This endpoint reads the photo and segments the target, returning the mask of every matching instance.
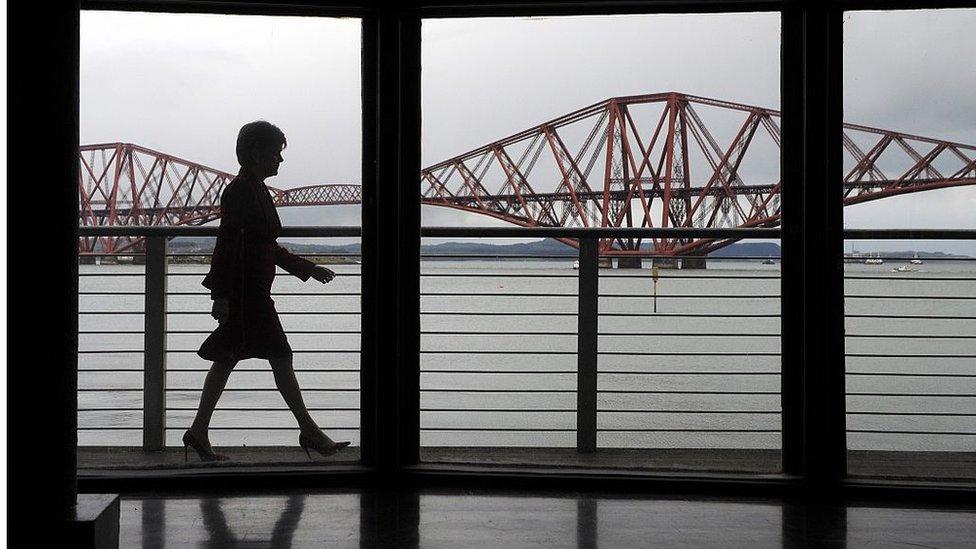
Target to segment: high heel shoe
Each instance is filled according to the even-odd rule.
[[[184,454],[185,462],[188,461],[188,447],[193,447],[201,460],[205,462],[216,461],[223,461],[231,459],[227,456],[213,452],[212,449],[205,447],[203,443],[188,429],[183,435],[182,440],[184,447]]]
[[[306,434],[303,430],[299,436],[299,444],[301,448],[305,450],[307,457],[311,460],[309,448],[313,449],[325,457],[333,455],[343,448],[347,447],[350,443],[349,441],[337,442],[331,442],[331,444],[321,444],[315,441]]]

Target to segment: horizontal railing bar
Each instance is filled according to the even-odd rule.
[[[669,371],[600,371],[597,375],[724,375],[734,376],[737,375],[748,375],[752,376],[757,375],[780,376],[781,372],[753,372],[749,371],[743,372],[727,372],[707,371],[703,372],[689,371],[677,371],[673,372]]]
[[[119,330],[115,331],[109,330],[79,330],[77,333],[80,335],[124,335],[143,334],[146,332],[143,330]]]
[[[352,350],[334,349],[304,349],[302,350],[293,350],[292,352],[296,354],[358,354],[362,351],[359,349]],[[182,350],[168,350],[167,353],[181,354],[188,353],[196,354],[199,350],[187,349]]]
[[[77,273],[79,277],[140,277],[145,277],[145,273],[139,272],[141,273],[84,273],[81,272]]]
[[[976,300],[976,295],[970,296],[940,296],[910,295],[880,295],[858,294],[844,294],[843,298],[872,299],[894,299],[917,300]]]
[[[907,263],[913,258],[898,256],[878,255],[880,256],[862,256],[857,258],[849,256],[844,256],[844,263],[851,264],[863,264],[863,259],[879,259],[896,263]],[[964,257],[929,257],[921,258],[925,261],[940,262],[967,261],[973,261],[975,258],[962,256]]]
[[[286,330],[286,334],[331,334],[335,335],[346,334],[360,334],[361,330]],[[207,334],[211,333],[214,330],[169,330],[164,333],[178,335]]]
[[[887,281],[891,280],[908,281],[964,281],[972,282],[976,281],[976,277],[900,277],[878,276],[844,276],[845,280],[883,280]]]
[[[522,428],[514,427],[510,428],[494,427],[425,427],[421,426],[420,431],[455,431],[494,432],[576,432],[576,428],[528,428],[530,427]]]
[[[290,409],[286,407],[266,408],[256,407],[233,407],[217,406],[216,411],[273,411],[290,412]],[[78,412],[116,412],[120,411],[129,412],[143,412],[143,407],[115,407],[111,408],[78,408]],[[307,407],[307,411],[359,411],[359,407]],[[196,411],[197,407],[166,407],[165,411]]]
[[[476,389],[446,388],[425,388],[421,387],[420,392],[445,392],[482,393],[576,393],[576,389]]]
[[[902,434],[935,435],[942,436],[949,435],[972,436],[976,436],[976,432],[963,432],[941,431],[927,431],[887,430],[847,429],[847,433],[862,433],[885,434]]]
[[[670,352],[666,351],[660,352],[643,352],[621,351],[598,351],[597,355],[626,356],[779,356],[780,352],[685,352]]]
[[[79,368],[77,372],[108,373],[117,373],[121,372],[142,373],[142,367],[138,368]],[[299,372],[307,372],[314,373],[323,372],[327,373],[342,372],[348,372],[359,373],[360,369],[338,368],[315,369],[307,368],[296,368],[292,371]],[[210,368],[168,368],[166,373],[177,373],[188,372],[192,373],[209,372]],[[234,372],[261,372],[263,373],[272,372],[271,368],[236,368]]]
[[[302,388],[302,392],[360,392],[359,388],[321,388],[312,387],[308,388]],[[272,391],[277,392],[280,390],[275,387],[261,387],[257,388],[225,388],[223,392],[268,392]],[[200,392],[202,388],[167,387],[165,390],[175,392]]]
[[[509,355],[513,354],[536,355],[576,355],[578,351],[519,351],[497,350],[425,350],[421,349],[420,354],[490,354]]]
[[[976,316],[930,315],[890,315],[868,314],[845,314],[845,318],[869,318],[892,319],[908,319],[931,320],[976,320]]]
[[[288,407],[270,407],[266,408],[246,407],[226,407],[221,405],[216,408],[217,411],[269,411],[292,412]],[[307,411],[359,411],[360,407],[307,407]],[[196,411],[197,407],[167,407],[166,411]]]
[[[740,394],[743,395],[779,395],[780,391],[713,391],[657,390],[608,390],[598,389],[597,393],[616,394],[687,394],[732,395]]]
[[[695,433],[715,432],[732,433],[780,433],[782,429],[721,429],[677,428],[602,428],[598,427],[597,432],[672,432]]]
[[[845,396],[880,396],[903,397],[923,398],[940,397],[975,398],[976,394],[955,393],[895,393],[881,392],[877,393],[867,392],[847,392]]]
[[[623,428],[597,428],[597,432],[675,432],[696,433],[700,432],[761,433],[780,433],[781,429],[727,429],[665,428],[656,429],[646,428],[627,429]],[[422,427],[420,431],[466,431],[489,432],[575,432],[577,428],[515,428],[493,427]]]
[[[145,311],[100,311],[97,310],[93,311],[79,311],[78,315],[143,315]],[[208,311],[207,314],[211,314]]]
[[[445,260],[454,259],[462,261],[487,259],[500,260],[518,260],[527,259],[531,260],[562,261],[578,260],[578,254],[573,253],[537,254],[524,253],[520,254],[500,252],[502,253],[482,253],[478,254],[458,253],[422,253],[421,260]],[[629,255],[633,257],[646,260],[661,259],[706,259],[710,261],[759,261],[767,259],[781,259],[777,256],[771,257],[765,256],[726,256],[680,255],[681,256],[655,254],[649,250],[643,250],[638,254]],[[601,256],[608,258],[620,258],[620,254],[615,256]]]
[[[453,413],[460,412],[477,412],[481,413],[486,412],[513,413],[546,412],[547,413],[576,413],[576,408],[556,408],[552,409],[546,408],[420,408],[420,412],[449,412]]]
[[[627,336],[637,336],[660,337],[668,336],[683,337],[772,337],[777,338],[782,335],[777,333],[771,334],[745,333],[703,333],[693,332],[689,333],[649,332],[601,332],[597,335],[604,336],[620,337]]]
[[[209,273],[200,271],[202,272],[190,272],[174,273],[176,272],[167,273],[167,276],[172,277],[204,277]],[[361,276],[361,272],[352,272],[336,271],[337,275],[344,277],[357,277]],[[273,275],[276,277],[289,277],[294,276],[286,272],[277,272]],[[96,272],[91,275],[99,276]],[[142,276],[141,274],[133,276]]]
[[[851,353],[843,355],[847,357],[882,358],[976,358],[976,355],[960,354],[895,354],[873,353]]]
[[[330,353],[339,354],[356,354],[360,353],[360,349],[352,350],[330,349],[322,349],[318,350],[293,350],[292,353],[315,354],[326,354]],[[80,350],[76,352],[79,354],[137,354],[145,352],[141,350]],[[199,350],[189,349],[181,349],[179,350],[167,350],[166,353],[171,354],[182,354],[191,353],[195,354]]]
[[[313,296],[324,297],[338,297],[361,296],[361,292],[273,292],[269,295],[277,297],[286,296],[298,296],[309,297]],[[187,296],[191,295],[204,296],[210,296],[209,292],[174,291],[173,291],[169,292],[166,292],[166,295],[176,295]],[[140,291],[137,295],[143,295]]]
[[[301,429],[297,426],[293,427],[281,426],[248,426],[230,427],[210,426],[209,430],[234,431],[261,430],[283,430],[298,431]],[[126,427],[118,426],[88,427],[78,426],[77,429],[87,431],[141,431],[143,427]],[[357,426],[353,427],[345,427],[341,426],[331,427],[330,425],[330,430],[349,431],[356,431],[361,428]],[[165,427],[166,431],[181,430],[185,430],[190,426],[182,426],[180,427]]]
[[[602,351],[596,354],[601,355],[648,356],[779,356],[779,352],[658,352]],[[537,351],[515,350],[421,350],[420,354],[487,354],[510,355],[576,355],[578,351]]]
[[[626,409],[619,410],[615,409],[609,409],[599,408],[598,411],[602,413],[660,413],[664,414],[669,413],[696,414],[761,414],[766,415],[775,414],[777,415],[783,412],[780,410],[775,411],[753,410],[678,410],[658,409],[648,410]]]
[[[532,335],[533,336],[543,335],[548,336],[577,336],[577,331],[567,332],[556,332],[534,331],[519,332],[509,331],[449,331],[431,330],[429,331],[421,331],[420,334],[425,335],[462,335],[466,336],[471,335],[478,335],[491,336],[495,335],[512,336]]]
[[[515,273],[505,273],[421,273],[420,278],[520,278],[543,279],[559,278],[574,279],[579,277],[575,274],[537,274]]]
[[[360,315],[361,311],[277,311],[277,315],[319,315],[323,316],[336,315]],[[210,315],[212,311],[167,311],[167,314],[174,315]]]
[[[721,271],[714,271],[716,275],[697,275],[675,274],[663,271],[659,273],[659,279],[691,279],[714,280],[780,280],[782,276],[750,275],[731,275],[719,274]],[[639,270],[635,269],[635,274],[611,274],[599,273],[599,279],[634,279],[648,281],[652,281],[652,275],[649,273],[650,269],[643,269]],[[706,258],[711,260],[716,258]]]
[[[278,315],[319,315],[323,316],[338,315],[361,315],[360,311],[278,311]],[[143,315],[145,311],[105,311],[95,310],[93,311],[79,311],[79,314],[92,315]],[[212,311],[173,311],[171,310],[166,312],[169,315],[210,315]],[[551,313],[541,313],[545,315]]]
[[[842,232],[844,240],[923,240],[927,239],[944,240],[969,240],[976,239],[976,230],[968,229],[844,229]]]
[[[777,294],[749,295],[713,294],[662,294],[658,296],[651,294],[600,294],[599,298],[631,298],[652,299],[656,297],[662,299],[779,299],[783,296]]]
[[[949,334],[945,335],[925,334],[845,334],[845,337],[850,338],[889,338],[912,339],[976,339],[976,335],[971,335]]]
[[[597,375],[636,375],[641,374],[664,375],[780,375],[780,372],[726,372],[708,371],[704,372],[696,371],[601,371]],[[502,374],[577,374],[577,370],[460,370],[440,369],[432,370],[422,369],[420,373],[447,373]]]
[[[575,293],[541,293],[531,292],[523,293],[511,292],[507,293],[497,292],[421,292],[419,297],[440,297],[449,296],[472,297],[478,297],[482,296],[489,297],[552,297],[575,298],[579,296]]]
[[[934,416],[967,417],[976,417],[976,413],[950,412],[887,412],[865,411],[847,411],[847,415],[872,415],[895,416]]]
[[[895,377],[941,377],[964,378],[976,378],[976,374],[965,374],[943,373],[917,373],[873,372],[847,372],[846,375],[859,376],[882,376],[886,377],[890,376]]]
[[[577,317],[577,312],[517,312],[499,311],[495,312],[487,311],[421,311],[420,315],[438,315],[461,316],[568,316]]]
[[[780,318],[781,314],[747,313],[735,313],[725,314],[703,313],[612,313],[600,312],[598,316],[605,317],[673,317],[678,318],[682,317],[687,318]]]

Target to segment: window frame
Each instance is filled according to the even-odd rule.
[[[424,486],[508,486],[568,489],[607,489],[628,492],[668,492],[769,495],[796,494],[894,498],[975,494],[976,486],[953,490],[923,481],[864,481],[846,478],[842,191],[806,183],[842,177],[843,12],[853,10],[894,10],[976,6],[976,2],[904,0],[835,0],[825,5],[797,0],[642,0],[598,1],[547,0],[526,4],[510,1],[459,3],[419,0],[391,10],[372,2],[266,1],[262,2],[194,0],[82,0],[80,9],[164,12],[357,17],[362,20],[362,110],[363,130],[361,430],[363,450],[361,466],[308,473],[269,470],[237,475],[158,476],[139,479],[78,479],[82,491],[149,489],[237,488],[243,479],[256,488],[275,486],[320,487],[377,482],[403,482]],[[781,96],[782,126],[781,171],[783,183],[781,344],[782,348],[783,474],[774,478],[751,475],[676,475],[639,471],[586,470],[566,472],[421,464],[419,459],[420,195],[403,190],[420,187],[420,31],[423,18],[437,18],[751,12],[781,13]],[[74,104],[64,125],[77,128],[77,108]],[[71,61],[77,74],[79,52],[75,46]]]

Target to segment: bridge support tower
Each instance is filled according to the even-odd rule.
[[[638,269],[642,268],[642,259],[639,257],[619,257],[617,260],[617,269]]]

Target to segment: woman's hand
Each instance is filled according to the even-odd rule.
[[[312,270],[311,277],[318,281],[322,283],[327,283],[332,281],[335,277],[336,273],[329,269],[318,265]]]
[[[227,298],[218,298],[213,301],[211,316],[218,321],[218,325],[227,319],[229,315],[229,303]]]

